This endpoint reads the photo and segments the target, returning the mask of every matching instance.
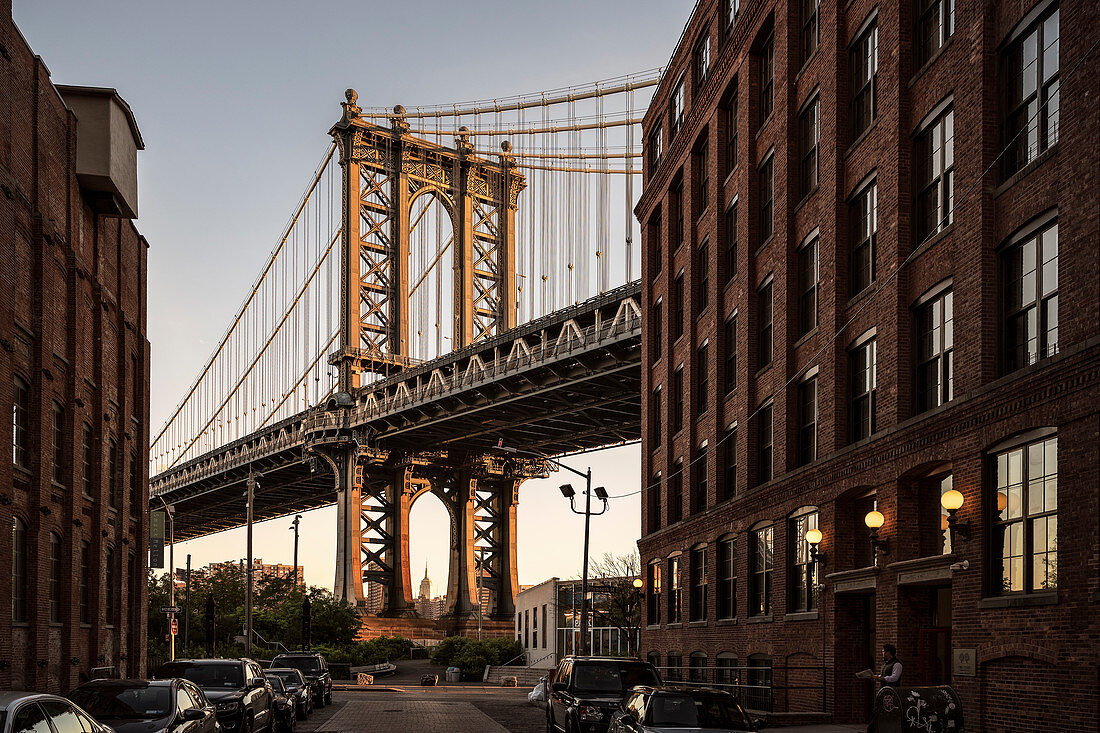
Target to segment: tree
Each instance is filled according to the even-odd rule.
[[[637,553],[622,555],[606,553],[599,560],[590,560],[590,590],[594,584],[599,590],[600,601],[593,605],[592,616],[600,621],[593,624],[616,627],[627,640],[628,653],[636,657],[641,625],[641,590],[633,585],[634,580],[640,577],[640,559]]]

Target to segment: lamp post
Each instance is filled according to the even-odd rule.
[[[888,540],[878,538],[878,531],[883,525],[885,520],[883,514],[875,509],[866,514],[863,521],[870,531],[870,540],[874,564],[877,564],[878,553],[888,554]]]
[[[291,528],[294,533],[294,540],[293,559],[292,574],[295,587],[299,584],[298,575],[298,556],[299,534],[299,527],[301,516],[300,514],[295,516]]]
[[[245,495],[247,503],[246,514],[247,531],[246,536],[247,551],[246,568],[246,610],[245,627],[246,637],[246,655],[252,657],[252,648],[253,582],[253,559],[252,555],[253,545],[253,507],[255,490],[258,485],[253,473],[249,473],[246,485],[247,489]]]
[[[637,648],[640,643],[641,609],[644,582],[640,577],[636,577],[632,580],[633,596],[633,607],[631,617],[631,622],[636,620],[636,624],[632,630],[630,642],[630,650],[633,656],[637,656]]]
[[[957,516],[958,510],[964,505],[964,497],[956,488],[943,493],[940,501],[942,506],[948,513],[947,522],[952,551],[956,548],[956,538],[960,537],[968,542],[970,535],[970,522],[959,522]],[[1000,495],[997,502],[1000,503]]]
[[[169,578],[170,582],[169,589],[169,606],[174,609],[175,605],[174,596],[175,580],[174,571],[174,505],[168,505],[162,495],[158,496],[166,512],[169,524]],[[173,625],[175,614],[174,610],[168,612],[169,628],[169,661],[175,661],[175,635],[173,631]]]
[[[822,703],[824,708],[826,704],[827,667],[825,658],[826,654],[826,632],[824,603],[825,599],[824,584],[818,578],[819,572],[818,567],[825,564],[825,554],[819,551],[819,545],[823,538],[821,530],[815,527],[806,531],[805,538],[810,548],[810,558],[814,568],[815,582],[814,590],[818,595],[819,601],[818,605],[822,621],[821,638],[822,689]]]

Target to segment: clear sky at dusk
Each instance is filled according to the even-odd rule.
[[[133,109],[147,147],[139,156],[139,228],[149,241],[149,338],[152,343],[151,420],[154,431],[180,398],[217,343],[285,225],[311,173],[330,141],[327,131],[338,116],[345,88],[356,87],[362,106],[422,105],[507,96],[590,82],[665,65],[693,6],[690,0],[571,2],[281,2],[118,0],[100,1],[14,0],[14,21],[51,70],[54,83],[116,87]],[[527,483],[520,492],[520,582],[579,575],[582,518],[572,514],[558,491],[563,474]],[[437,591],[442,592],[447,570],[447,520],[442,504],[433,497],[419,501],[412,512],[411,553],[414,588],[427,562]],[[332,588],[335,511],[329,507],[304,515],[301,556],[308,582]],[[631,552],[640,530],[639,500],[636,494],[615,500],[608,515],[593,520],[593,554]],[[639,490],[640,448],[631,446],[570,459],[580,469],[592,463],[595,480],[615,496]],[[176,564],[190,551],[195,566],[245,555],[243,529],[179,545]],[[288,517],[258,526],[255,554],[268,562],[290,562],[293,549]]]

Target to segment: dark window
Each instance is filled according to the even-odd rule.
[[[13,409],[12,417],[13,463],[17,466],[24,468],[29,468],[29,427],[30,405],[30,386],[21,378],[17,376],[14,379]]]
[[[807,196],[817,188],[819,180],[820,105],[820,100],[816,97],[802,112],[799,117],[800,187],[800,193],[802,197]]]
[[[658,301],[653,305],[652,314],[652,342],[653,362],[661,358],[663,351],[663,301]]]
[[[757,440],[757,483],[762,484],[773,479],[773,408],[770,404],[760,408],[757,417],[757,427],[758,431]]]
[[[735,538],[726,538],[718,541],[717,546],[718,561],[716,597],[717,603],[717,618],[722,619],[736,618],[736,591]]]
[[[669,106],[670,124],[670,145],[683,125],[685,108],[685,100],[684,79],[682,74],[679,80],[678,80],[670,98]]]
[[[756,616],[768,615],[771,611],[770,602],[770,595],[774,562],[774,527],[770,525],[752,531],[750,535],[750,603],[749,616]]]
[[[673,211],[672,229],[670,233],[671,243],[674,250],[683,244],[685,236],[684,213],[685,202],[683,194],[683,182],[682,178],[678,178],[671,189],[670,196],[670,206]]]
[[[849,350],[850,370],[850,443],[869,437],[876,429],[877,356],[876,339],[872,338]]]
[[[737,344],[736,340],[737,334],[737,314],[735,313],[728,318],[725,323],[723,343],[725,351],[724,370],[723,374],[725,395],[733,392],[737,386]]]
[[[852,200],[849,209],[849,223],[851,234],[849,297],[854,297],[872,284],[875,278],[875,258],[877,246],[877,181],[874,181],[859,191]]]
[[[1006,373],[1028,365],[1058,352],[1058,222],[1053,222],[1011,246],[1003,253],[1005,312],[1005,361]]]
[[[106,624],[110,626],[115,624],[118,611],[118,602],[119,586],[117,554],[113,548],[108,548],[106,555],[105,570],[105,586]]]
[[[736,493],[737,447],[736,442],[737,432],[736,427],[732,427],[727,430],[723,443],[723,470],[724,480],[721,490],[720,499],[726,499],[733,497]]]
[[[807,531],[818,528],[818,513],[816,509],[807,508],[799,512],[789,520],[788,533],[790,542],[789,551],[791,565],[789,578],[790,586],[788,597],[788,611],[793,613],[812,611],[817,608],[816,595],[817,573],[817,564],[811,561],[810,545],[806,540]]]
[[[916,241],[921,242],[950,225],[953,219],[953,155],[954,151],[953,130],[953,108],[949,106],[924,128],[916,139],[915,161],[917,184],[917,232]]]
[[[817,394],[817,379],[815,375],[800,383],[798,387],[798,403],[799,423],[798,446],[798,465],[805,465],[817,459],[817,421],[818,417]]]
[[[801,8],[800,19],[801,23],[800,38],[801,61],[803,65],[816,52],[819,42],[819,8],[820,0],[801,0]]]
[[[726,0],[725,5],[725,28],[727,33],[731,30],[736,20],[739,10],[740,0]]]
[[[877,19],[874,19],[853,42],[849,54],[849,68],[850,72],[852,140],[856,139],[870,127],[877,115]]]
[[[659,625],[661,621],[662,568],[660,560],[656,560],[649,564],[647,607],[647,617],[646,621],[647,625]]]
[[[662,159],[663,151],[663,130],[662,125],[658,122],[649,135],[649,149],[648,153],[649,169],[649,175],[652,177],[659,167]]]
[[[648,528],[650,533],[654,532],[660,527],[659,504],[660,506],[661,473],[657,472],[653,477],[651,484],[646,490],[648,511],[647,512]]]
[[[773,356],[773,282],[770,280],[758,290],[758,323],[757,354],[757,368],[761,369],[771,364]]]
[[[697,172],[696,176],[697,186],[697,211],[699,215],[707,209],[709,202],[709,142],[705,137],[695,153],[695,164]]]
[[[673,372],[672,385],[672,403],[670,407],[671,412],[672,426],[673,434],[679,433],[683,427],[684,397],[683,393],[684,383],[683,365],[681,365]]]
[[[649,231],[649,238],[653,248],[653,265],[652,269],[654,277],[662,271],[663,267],[663,248],[662,243],[661,220],[659,209],[651,219],[648,227]]]
[[[683,460],[678,458],[674,464],[673,470],[668,480],[669,494],[668,521],[672,523],[680,521],[683,516]]]
[[[93,479],[94,463],[94,453],[95,449],[93,432],[91,426],[85,423],[82,429],[82,491],[85,497],[94,497]]]
[[[725,220],[725,234],[726,238],[725,255],[725,274],[727,283],[736,277],[737,271],[738,232],[737,227],[737,204],[733,203],[726,211]]]
[[[51,623],[61,623],[61,586],[62,564],[62,541],[59,534],[51,532],[50,537],[49,593],[49,619]]]
[[[16,622],[25,622],[29,620],[28,613],[28,554],[29,550],[28,541],[27,524],[17,515],[13,520],[12,547],[12,620]]]
[[[1056,5],[1037,19],[1004,52],[1002,62],[1005,103],[1005,117],[1004,130],[1006,150],[1003,160],[1005,177],[1010,176],[1025,166],[1039,154],[1057,142],[1059,118],[1059,9]]]
[[[548,607],[545,603],[541,605],[542,625],[541,645],[543,649],[547,648],[547,627]]]
[[[682,655],[678,652],[670,652],[667,657],[667,680],[675,682],[682,681],[683,676],[682,667]]]
[[[773,670],[771,657],[760,654],[751,654],[748,661],[749,668],[746,675],[746,685],[744,697],[744,706],[754,710],[771,711],[773,707]]]
[[[798,250],[799,296],[799,335],[803,336],[817,327],[819,272],[819,238],[815,236]]]
[[[920,64],[928,62],[943,46],[953,33],[954,21],[954,0],[920,0],[917,35]]]
[[[662,439],[662,417],[661,396],[662,388],[659,386],[654,389],[652,396],[651,413],[650,420],[651,424],[653,447],[660,446]]]
[[[703,683],[707,682],[707,658],[704,652],[698,651],[692,653],[689,658],[689,676],[688,681],[694,683]]]
[[[736,657],[731,652],[720,652],[716,657],[714,678],[715,686],[730,693],[739,698],[740,694],[739,687],[739,671]]]
[[[130,514],[136,515],[140,512],[142,503],[141,498],[142,491],[140,466],[137,455],[132,453],[129,460],[129,492]]]
[[[684,275],[682,271],[675,277],[673,284],[673,296],[672,323],[673,338],[676,339],[683,335],[684,329],[685,313],[684,315],[685,297]]]
[[[774,36],[769,36],[761,46],[760,57],[760,122],[762,126],[770,117],[773,109],[774,79]]]
[[[738,127],[737,123],[738,113],[738,85],[735,77],[726,95],[722,109],[725,128],[725,143],[724,158],[725,170],[727,174],[736,167],[738,160],[738,151],[737,147],[738,137]]]
[[[81,624],[87,624],[91,622],[90,596],[90,570],[91,566],[90,547],[86,541],[80,541],[80,548],[79,612]]]
[[[52,477],[53,483],[64,486],[65,482],[64,461],[64,409],[59,403],[53,402],[52,409]]]
[[[936,407],[953,399],[953,299],[951,290],[947,290],[919,308],[916,315],[917,338],[916,349],[917,360],[916,375],[916,408],[918,413]]]
[[[1009,593],[1053,590],[1058,587],[1057,527],[1058,477],[1057,437],[1052,436],[998,454],[994,457],[996,494],[989,503],[993,511],[992,548],[994,574],[992,590],[996,593]]]
[[[695,621],[702,621],[707,619],[707,586],[706,547],[698,547],[691,550],[691,597],[690,620]]]
[[[700,313],[707,308],[709,301],[709,241],[704,239],[697,249],[696,256],[696,313]]]
[[[697,415],[701,415],[707,412],[709,397],[709,343],[703,343],[697,351],[696,368],[696,411]]]
[[[681,623],[682,619],[682,593],[680,573],[680,558],[677,556],[669,559],[668,564],[669,600],[668,598],[668,623],[673,624]]]
[[[117,467],[118,445],[114,439],[110,439],[108,443],[107,467],[108,495],[109,505],[117,508],[119,499],[118,472]]]
[[[766,242],[773,234],[773,158],[770,154],[767,159],[759,168],[760,224],[760,244]]]
[[[693,511],[698,512],[702,511],[708,506],[708,469],[707,462],[708,456],[707,445],[699,446],[696,452],[692,471],[694,480],[692,495]]]
[[[695,71],[696,87],[701,87],[705,82],[709,73],[710,67],[710,37],[708,28],[700,37],[697,41],[693,53],[693,64]]]

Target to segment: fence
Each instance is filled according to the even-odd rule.
[[[687,683],[692,686],[709,687],[728,691],[747,709],[764,712],[813,713],[824,711],[826,669],[822,666],[755,665],[745,666],[720,666],[708,667],[703,664],[689,664],[689,666],[671,666],[657,667],[665,683]]]

